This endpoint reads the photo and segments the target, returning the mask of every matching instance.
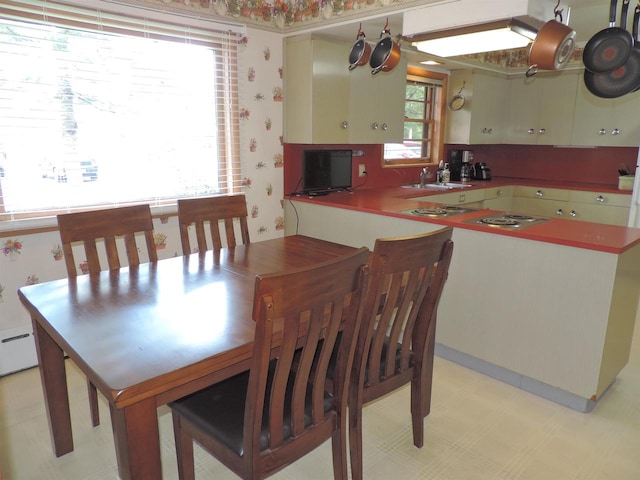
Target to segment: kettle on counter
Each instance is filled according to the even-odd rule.
[[[475,163],[473,167],[473,179],[478,180],[491,180],[491,169],[487,166],[485,162],[481,162],[479,163]]]

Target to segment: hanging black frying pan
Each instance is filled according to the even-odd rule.
[[[595,73],[585,70],[584,77],[585,84],[588,90],[595,95],[602,98],[617,98],[636,90],[640,85],[640,51],[635,44],[626,63],[614,70],[609,72]],[[634,32],[637,32],[640,15],[640,7],[636,7],[634,15],[633,26]]]
[[[371,47],[366,41],[366,37],[364,33],[361,28],[361,23],[357,35],[357,40],[350,53],[349,58],[349,65],[348,69],[352,70],[359,66],[365,65],[369,61],[371,53]]]
[[[634,45],[632,55],[636,55],[636,56],[640,55],[639,33],[640,17],[640,3],[635,9],[633,27],[633,35]],[[640,90],[640,72],[637,72],[637,79],[636,77],[637,84],[633,91],[637,91]]]
[[[625,64],[630,55],[633,44],[633,40],[630,33],[625,28],[626,17],[629,3],[629,0],[624,0],[621,17],[621,27],[615,27],[617,0],[611,0],[610,9],[610,27],[595,34],[586,44],[583,53],[583,62],[587,70],[596,73],[612,71]]]

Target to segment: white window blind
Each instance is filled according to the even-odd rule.
[[[176,24],[35,0],[4,1],[0,6],[0,221],[42,216],[98,206],[114,206],[135,203],[165,204],[181,197],[236,192],[241,189],[238,124],[238,83],[237,48],[243,31],[225,25],[219,30]]]

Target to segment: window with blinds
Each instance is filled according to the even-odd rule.
[[[140,203],[161,204],[175,202],[175,198],[240,191],[241,183],[239,153],[237,93],[238,89],[237,60],[238,32],[201,30],[55,4],[47,1],[4,1],[0,6],[0,220],[47,216],[80,209]]]

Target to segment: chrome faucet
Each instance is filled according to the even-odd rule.
[[[430,178],[430,175],[427,168],[425,167],[421,170],[419,178],[420,182],[420,187],[424,187],[427,179]]]

